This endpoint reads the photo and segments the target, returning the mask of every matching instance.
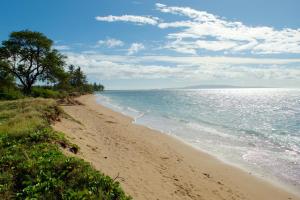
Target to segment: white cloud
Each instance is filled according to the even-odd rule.
[[[111,15],[107,16],[103,16],[105,17],[98,16],[94,18],[98,21],[117,22],[115,21],[132,22],[140,25],[144,24],[157,25],[159,21],[159,18],[150,16],[142,16],[132,15],[128,15],[116,16]]]
[[[187,7],[182,7],[168,6],[158,3],[156,4],[156,9],[161,12],[181,16],[187,18],[180,21],[176,21],[164,22],[160,19],[155,17],[148,17],[131,15],[96,17],[97,20],[110,22],[119,21],[131,22],[139,24],[144,24],[153,25],[163,29],[171,29],[171,32],[166,35],[167,40],[165,48],[173,50],[178,52],[190,54],[197,54],[197,50],[218,51],[225,51],[233,54],[246,52],[256,54],[290,54],[288,53],[300,54],[300,29],[289,29],[291,28],[276,29],[266,26],[248,26],[238,21],[233,21],[225,19],[213,14]],[[171,28],[175,28],[173,32]]]
[[[213,51],[219,51],[223,50],[230,49],[235,46],[236,46],[236,43],[231,41],[211,41],[201,40],[197,40],[195,44],[197,48],[205,49]]]
[[[112,38],[109,38],[105,40],[100,40],[98,41],[96,46],[103,45],[104,45],[110,48],[116,47],[120,47],[124,45],[124,42],[120,40]]]
[[[262,26],[254,27],[244,25],[242,22],[225,20],[217,16],[204,11],[200,11],[187,7],[169,7],[163,4],[156,4],[156,9],[164,13],[169,13],[187,17],[191,20],[178,21],[158,24],[158,28],[179,28],[183,29],[177,32],[168,34],[167,38],[173,41],[173,45],[168,44],[166,48],[173,47],[171,48],[183,53],[194,53],[199,49],[203,49],[211,51],[216,51],[225,50],[235,53],[233,52],[249,51],[256,54],[292,53],[300,53],[300,29],[293,29],[285,28],[281,30],[276,30],[271,27]],[[190,43],[198,44],[191,49],[190,48]],[[187,44],[189,48],[189,51],[185,51],[185,47]]]
[[[112,78],[120,79],[143,78],[149,79],[158,78],[166,78],[171,76],[181,71],[181,69],[169,67],[170,66],[152,65],[146,65],[138,63],[130,62],[126,62],[120,60],[120,62],[116,61],[113,57],[111,61],[110,56],[103,56],[105,55],[100,56],[88,54],[76,54],[68,54],[68,62],[77,65],[82,66],[82,69],[89,75],[98,76],[102,79],[114,79]],[[123,59],[126,59],[130,57],[123,57]]]
[[[61,51],[68,50],[70,50],[70,47],[66,45],[54,45],[53,48]]]
[[[169,7],[163,4],[158,3],[157,2],[156,7],[159,11],[166,13],[169,13],[183,15],[195,20],[196,21],[203,22],[212,21],[210,22],[216,21],[218,17],[208,13],[204,11],[199,11],[192,9],[188,7]]]
[[[98,76],[99,78],[108,80],[113,79],[132,79],[136,78],[141,79],[160,79],[171,78],[175,80],[201,81],[206,80],[242,80],[249,79],[259,81],[264,80],[268,81],[279,80],[284,81],[288,80],[290,81],[295,80],[299,82],[300,72],[299,63],[300,65],[300,59],[268,59],[250,58],[228,57],[210,57],[188,56],[184,57],[162,56],[123,56],[96,54],[72,53],[68,53],[68,63],[72,63],[76,65],[82,66],[83,70],[90,76]]]
[[[136,53],[140,51],[141,50],[145,49],[145,46],[141,43],[132,43],[129,49],[128,50],[128,55],[131,55]]]
[[[190,42],[185,42],[180,39],[178,39],[172,42],[167,43],[164,47],[164,48],[171,49],[177,52],[183,53],[196,55],[196,52],[194,44]]]

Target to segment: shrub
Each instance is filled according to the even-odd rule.
[[[50,121],[57,118],[57,115],[61,112],[58,108],[54,100],[26,98],[22,100],[8,101],[0,102],[0,199],[96,199],[119,200],[125,200],[129,199],[120,188],[119,183],[114,181],[109,177],[95,170],[86,162],[80,159],[72,157],[68,157],[60,151],[60,147],[69,148],[76,147],[67,141],[62,133],[55,132],[50,126]]]
[[[13,100],[20,99],[24,97],[22,93],[17,89],[13,87],[9,87],[7,88],[5,87],[0,89],[0,100]]]
[[[31,96],[35,97],[52,98],[60,98],[60,92],[58,91],[53,90],[44,88],[42,87],[33,87],[31,92]]]

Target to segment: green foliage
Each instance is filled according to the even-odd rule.
[[[27,30],[23,30],[25,31],[13,32],[10,34],[9,39],[2,42],[2,46],[0,48],[0,64],[1,68],[8,72],[13,76],[19,80],[23,87],[23,91],[27,94],[31,93],[31,88],[38,80],[45,81],[56,82],[56,73],[63,70],[64,61],[64,57],[59,52],[51,48],[53,42],[40,32],[35,32]]]
[[[37,99],[28,98],[21,100],[0,102],[0,199],[94,199],[117,200],[129,199],[120,188],[119,183],[114,181],[109,177],[95,170],[87,163],[80,159],[66,156],[60,151],[60,147],[69,148],[73,147],[64,137],[62,133],[58,133],[52,130],[49,122],[57,117],[61,111],[56,105],[55,100]]]
[[[34,97],[52,98],[56,99],[59,98],[63,98],[67,95],[66,92],[58,91],[53,89],[49,89],[42,87],[33,87],[31,92],[31,96]]]
[[[14,77],[7,72],[1,64],[1,60],[0,63],[0,100],[3,99],[11,100],[18,99],[23,97],[22,93],[16,88],[15,84]]]
[[[15,79],[21,84],[23,92],[26,96],[42,97],[49,98],[62,98],[67,96],[67,94],[82,94],[91,93],[95,91],[103,91],[104,87],[100,84],[96,84],[92,85],[88,83],[86,76],[83,72],[80,67],[72,65],[68,66],[68,71],[65,71],[64,66],[64,61],[65,57],[52,47],[53,42],[43,34],[39,32],[24,30],[25,31],[12,32],[7,40],[3,41],[0,47],[0,99],[17,99],[21,97],[17,91],[18,89],[15,82]],[[38,81],[45,83],[53,83],[54,86],[46,88],[41,85],[38,89],[35,85]]]
[[[103,85],[94,83],[93,85],[88,83],[86,76],[83,72],[80,67],[77,67],[71,64],[68,68],[68,72],[66,72],[65,76],[62,76],[62,78],[56,86],[57,89],[67,91],[72,94],[77,94],[81,95],[83,94],[92,93],[95,91],[101,91],[105,90]]]
[[[0,88],[0,100],[13,100],[20,99],[24,97],[20,90],[16,88],[12,87],[2,87],[4,88]]]
[[[94,83],[93,86],[93,91],[103,91],[104,90],[104,86],[100,84]]]
[[[10,88],[15,86],[15,84],[14,77],[7,71],[6,71],[4,67],[6,65],[1,65],[1,61],[0,64],[0,89],[5,88]]]
[[[50,99],[48,100],[36,98],[37,99],[29,98],[24,99],[12,101],[4,101],[0,102],[0,133],[6,133],[6,134],[18,136],[31,133],[32,131],[37,130],[41,128],[49,126],[49,119],[56,119],[59,113],[60,112],[56,106],[56,102]],[[7,113],[11,113],[8,116]]]
[[[86,76],[85,75],[82,71],[80,67],[77,67],[77,69],[74,65],[70,65],[69,68],[69,83],[72,87],[77,88],[75,87],[80,87],[87,84]]]
[[[81,94],[88,94],[93,93],[93,89],[92,85],[86,84],[79,86],[75,89],[75,91],[80,93]]]

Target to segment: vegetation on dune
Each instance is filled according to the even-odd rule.
[[[53,42],[41,33],[26,30],[11,33],[8,40],[2,42],[0,49],[0,171],[0,199],[83,199],[126,200],[131,198],[126,196],[116,181],[92,168],[90,164],[78,158],[65,156],[60,148],[68,149],[71,153],[77,153],[78,147],[68,142],[64,137],[63,133],[58,133],[51,128],[50,122],[57,119],[62,112],[54,99],[65,98],[70,101],[69,97],[103,90],[105,88],[100,84],[89,84],[85,75],[80,67],[71,65],[65,70],[65,57],[52,47]],[[33,97],[44,97],[42,98],[31,98]]]
[[[78,147],[69,143],[64,137],[62,133],[55,132],[50,126],[51,120],[56,120],[61,111],[57,106],[55,101],[50,99],[30,98],[12,101],[0,101],[0,195],[1,199],[117,199],[115,200],[129,199],[120,188],[119,183],[95,170],[87,163],[80,159],[72,157],[68,157],[61,152],[60,148],[67,148],[75,153]]]

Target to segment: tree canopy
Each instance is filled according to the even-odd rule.
[[[27,30],[23,30],[25,31],[13,32],[10,34],[9,39],[2,42],[2,46],[0,48],[0,68],[14,75],[21,84],[25,93],[30,93],[33,85],[35,83],[39,80],[42,81],[48,81],[53,82],[57,81],[57,75],[63,71],[64,60],[64,56],[60,54],[56,49],[52,49],[53,42],[43,34],[39,32],[35,32]]]
[[[70,85],[74,87],[79,87],[85,84],[87,84],[86,76],[85,75],[81,69],[82,68],[78,67],[77,68],[73,65],[70,65],[69,67],[69,71],[70,79],[69,77]]]
[[[4,87],[13,87],[14,85],[14,77],[12,76],[6,71],[0,68],[0,90]]]
[[[23,94],[36,97],[40,96],[45,97],[52,97],[72,95],[90,93],[104,90],[104,86],[100,84],[89,84],[86,76],[80,66],[69,65],[66,71],[65,68],[65,56],[64,56],[52,47],[53,42],[43,34],[39,32],[24,30],[25,31],[13,32],[9,35],[8,40],[3,41],[0,47],[0,93],[5,96],[12,96],[12,98],[18,98],[20,92],[19,88],[22,87]],[[14,93],[13,95],[5,94],[7,93]]]

